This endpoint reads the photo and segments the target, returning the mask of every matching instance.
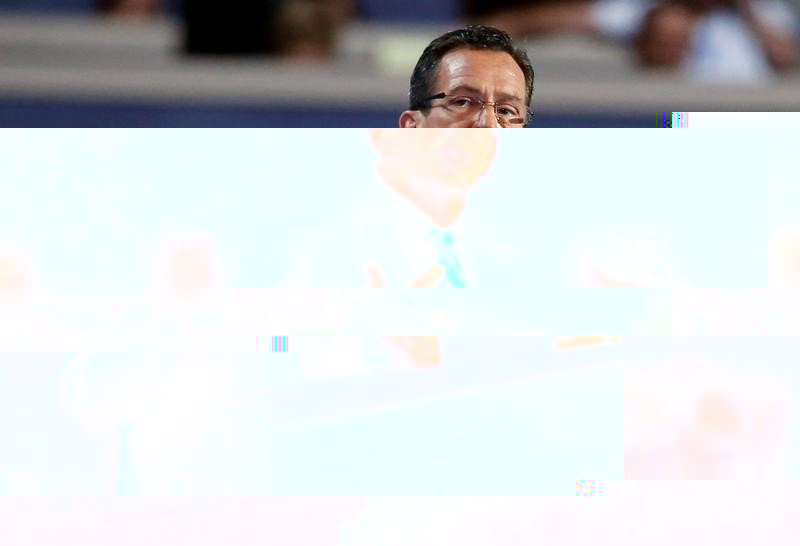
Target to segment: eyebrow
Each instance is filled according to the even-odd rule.
[[[461,91],[465,91],[477,95],[481,95],[481,91],[471,86],[467,85],[459,85],[447,93],[450,94],[455,93]],[[523,99],[520,98],[515,95],[506,93],[499,92],[501,93],[496,93],[495,99],[503,101],[517,101],[521,103],[524,103]]]

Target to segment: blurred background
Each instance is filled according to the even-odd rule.
[[[250,127],[393,127],[406,104],[410,72],[424,47],[433,38],[468,21],[483,22],[508,30],[529,50],[536,73],[534,104],[537,127],[652,127],[655,111],[800,111],[800,77],[797,70],[798,0],[432,0],[423,3],[400,0],[271,0],[213,3],[185,0],[0,0],[0,126]]]

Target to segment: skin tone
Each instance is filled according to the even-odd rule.
[[[773,68],[778,71],[789,70],[798,64],[798,44],[795,38],[778,31],[759,19],[752,7],[752,0],[684,0],[674,4],[665,4],[654,9],[648,16],[636,44],[640,60],[644,66],[675,68],[689,55],[692,35],[697,25],[704,18],[720,8],[732,8],[741,17],[760,44],[767,59]]]
[[[790,70],[796,67],[800,59],[800,42],[793,36],[776,31],[758,17],[753,7],[753,0],[729,0],[741,15],[752,32],[759,41],[768,60],[774,69],[778,71]]]
[[[418,368],[438,366],[441,362],[441,347],[438,337],[432,336],[391,336],[384,339],[397,349],[404,353],[413,366]],[[434,264],[411,280],[408,285],[409,288],[431,288],[437,286],[445,271],[438,264]],[[376,265],[370,264],[367,269],[368,277],[368,288],[385,288],[385,281],[382,273]]]
[[[469,192],[489,170],[496,151],[496,135],[490,131],[465,131],[442,129],[434,129],[420,133],[388,129],[371,129],[370,134],[378,154],[378,173],[381,180],[391,190],[429,217],[441,228],[450,228],[463,212]],[[387,337],[388,342],[404,353],[415,367],[433,367],[441,364],[441,346],[438,338],[433,336]],[[445,270],[439,265],[434,263],[410,279],[406,286],[410,288],[434,288],[441,280]],[[368,288],[382,288],[386,286],[384,275],[376,264],[367,266]]]
[[[331,56],[334,50],[337,19],[340,15],[335,4],[330,4],[316,0],[291,0],[283,3],[278,15],[278,40],[282,45],[281,51],[284,56],[293,60],[311,62],[325,60]]]
[[[115,16],[129,18],[144,18],[157,14],[161,8],[161,2],[158,0],[122,0],[117,2],[111,13]]]
[[[567,30],[574,31],[593,32],[594,28],[590,4],[582,2],[554,2],[552,3],[538,3],[510,9],[502,10],[489,15],[482,19],[483,23],[493,27],[502,29],[514,36],[524,36],[530,34],[556,32]]]
[[[680,65],[687,56],[690,49],[692,32],[702,16],[686,7],[679,5],[663,5],[654,9],[647,15],[641,32],[637,38],[635,45],[640,62],[645,66],[656,67],[674,68]]]
[[[703,374],[703,362],[682,356],[667,368],[633,372],[626,378],[626,447],[625,476],[630,479],[734,479],[746,477],[767,477],[777,470],[772,465],[780,460],[781,438],[788,409],[779,383],[773,378],[758,378],[706,367],[710,374],[693,376],[691,370],[699,370]],[[677,389],[682,391],[680,398],[669,395]]]
[[[770,287],[800,287],[800,229],[795,229],[773,235],[770,245],[769,269],[770,273],[769,281]]]
[[[213,249],[207,241],[188,239],[171,243],[169,247],[165,248],[158,265],[160,281],[168,292],[171,299],[178,302],[199,302],[214,294],[220,283],[219,274],[219,265]]]
[[[378,174],[381,181],[390,189],[434,221],[438,226],[446,229],[452,227],[463,212],[469,192],[488,171],[492,163],[496,150],[496,135],[490,131],[463,131],[439,129],[416,133],[387,129],[373,129],[369,131],[378,154]]]
[[[440,61],[434,84],[435,93],[445,92],[449,95],[464,95],[491,102],[499,102],[519,105],[523,113],[527,97],[525,77],[520,67],[509,53],[465,48],[457,48],[444,55]],[[488,106],[474,119],[461,120],[454,117],[447,109],[435,106],[442,101],[433,101],[433,106],[427,114],[417,110],[407,110],[402,113],[399,120],[400,128],[482,127],[487,128],[499,127],[492,107]]]
[[[30,275],[26,273],[24,266],[12,255],[0,252],[0,303],[16,302],[22,301],[30,282]]]

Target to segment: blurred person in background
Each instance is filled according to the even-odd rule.
[[[338,30],[353,14],[353,4],[351,0],[262,0],[258,2],[229,2],[218,4],[184,0],[180,13],[184,22],[184,51],[191,55],[276,55],[298,60],[320,60],[329,58],[334,55]]]
[[[506,31],[514,37],[522,37],[527,35],[553,32],[590,31],[594,30],[591,14],[591,2],[584,0],[563,1],[553,0],[463,0],[465,14],[468,19],[481,21]]]
[[[785,387],[786,379],[771,371],[760,370],[752,373],[737,372],[692,355],[673,357],[661,365],[628,370],[625,382],[625,477],[629,479],[774,479],[786,477],[787,447],[792,392]]]
[[[564,32],[592,33],[606,38],[631,44],[641,65],[648,68],[681,69],[693,80],[704,81],[752,83],[767,80],[772,73],[788,70],[798,66],[798,28],[796,16],[792,9],[780,0],[670,0],[661,2],[648,0],[532,1],[510,1],[500,4],[472,0],[466,4],[468,16],[503,29],[517,36]]]
[[[331,8],[332,4],[317,0],[289,0],[284,2],[278,13],[276,33],[279,45],[278,53],[292,59],[316,60],[329,58],[334,54],[336,45],[336,35],[338,23],[336,16]]]
[[[675,67],[683,65],[692,73],[704,78],[729,74],[736,79],[754,79],[766,76],[770,68],[776,71],[789,70],[797,65],[798,51],[796,18],[789,7],[776,0],[680,0],[659,5],[648,12],[636,41],[638,56],[643,65],[657,67]]]
[[[162,0],[96,0],[96,8],[98,12],[109,16],[134,19],[148,18],[159,14],[163,9],[163,5]]]
[[[269,386],[270,372],[263,360],[272,356],[264,353],[256,355],[224,343],[228,333],[220,298],[226,284],[222,261],[213,239],[196,232],[168,240],[153,254],[154,296],[150,304],[123,306],[107,317],[113,324],[108,337],[121,339],[124,350],[105,351],[106,343],[87,344],[69,358],[60,380],[60,401],[68,421],[96,447],[103,459],[96,476],[109,493],[124,495],[151,494],[264,494],[269,484],[267,424],[270,418],[263,392]],[[78,495],[89,490],[77,485]]]
[[[533,116],[531,109],[534,78],[533,68],[525,50],[515,47],[509,35],[502,31],[488,26],[474,25],[448,32],[432,41],[424,50],[415,67],[410,80],[409,109],[401,114],[399,122],[402,128],[451,127],[489,127],[520,128],[530,124]]]

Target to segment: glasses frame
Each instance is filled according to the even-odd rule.
[[[454,95],[444,92],[440,92],[425,99],[418,103],[414,109],[415,110],[421,110],[424,105],[432,101],[452,97],[458,97],[462,95]],[[494,112],[495,118],[500,125],[500,119],[497,113],[498,102],[486,101],[479,98],[475,98],[464,95],[464,98],[467,98],[481,104],[481,112],[485,109],[487,105],[491,105]],[[526,107],[525,112],[527,115],[523,120],[522,128],[530,127],[534,118],[534,111]],[[434,105],[431,107],[440,106],[446,108],[446,105],[442,104],[443,105]]]

